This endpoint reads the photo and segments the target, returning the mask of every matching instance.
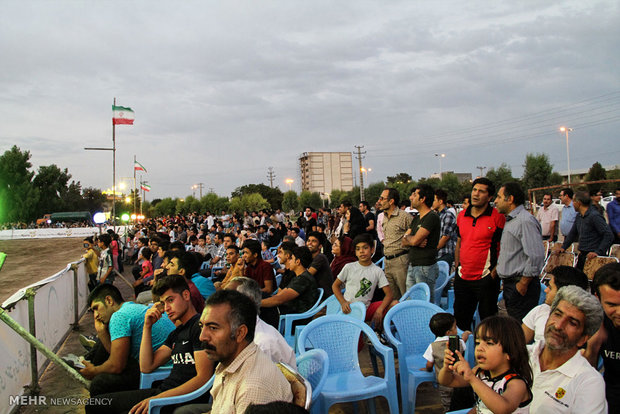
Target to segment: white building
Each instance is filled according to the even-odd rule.
[[[335,190],[350,191],[353,187],[353,179],[352,156],[352,152],[304,152],[299,159],[300,163],[301,185],[302,191],[318,192],[322,195],[328,194]]]

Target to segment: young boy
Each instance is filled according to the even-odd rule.
[[[88,286],[90,292],[96,287],[97,283],[98,257],[97,253],[94,249],[94,242],[92,237],[88,237],[83,240],[83,247],[86,249],[86,253],[82,256],[85,258],[85,262],[86,270],[88,274],[89,278]]]
[[[344,313],[350,313],[350,303],[359,301],[363,302],[367,309],[365,320],[372,321],[375,330],[381,330],[383,318],[393,297],[389,284],[382,269],[375,265],[372,261],[374,250],[374,241],[369,234],[364,233],[357,236],[353,241],[353,245],[358,261],[346,264],[332,285],[333,292],[340,304]],[[377,287],[383,290],[385,295],[384,300],[370,303]],[[341,293],[342,286],[346,287],[345,292]]]
[[[456,319],[451,313],[438,313],[433,315],[429,323],[429,327],[431,331],[436,337],[435,341],[428,346],[423,356],[426,360],[426,370],[432,372],[434,366],[436,376],[443,366],[445,348],[447,347],[449,336],[453,335],[457,335]],[[450,410],[450,405],[453,389],[450,387],[439,385],[439,389],[442,403],[446,412]],[[460,350],[463,354],[466,349],[465,341],[472,332],[465,331],[460,341]]]
[[[154,278],[154,272],[152,264],[151,259],[153,252],[149,249],[143,249],[139,257],[142,262],[141,267],[140,278],[133,283],[135,296],[144,291],[150,288],[145,284]]]
[[[109,248],[110,244],[112,240],[110,235],[106,233],[99,235],[99,246],[101,249],[99,260],[99,263],[97,275],[97,280],[99,284],[108,283],[113,284],[114,279],[112,255]]]

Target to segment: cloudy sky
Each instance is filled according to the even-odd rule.
[[[267,182],[267,168],[273,166],[277,185],[285,189],[284,178],[294,178],[299,189],[298,156],[309,151],[355,151],[354,145],[364,145],[371,183],[402,171],[418,178],[440,170],[435,153],[446,153],[441,169],[478,174],[477,166],[496,167],[505,161],[519,177],[526,152],[547,152],[557,171],[566,170],[566,143],[558,128],[563,124],[575,128],[570,137],[571,168],[587,168],[596,160],[607,166],[619,160],[620,96],[620,7],[617,0],[536,1],[295,1],[22,1],[4,0],[0,17],[0,152],[15,144],[32,153],[32,164],[64,166],[84,186],[111,187],[111,152],[84,151],[84,147],[112,146],[111,106],[113,101],[135,109],[135,126],[117,126],[117,179],[132,176],[133,155],[149,170],[145,178],[153,188],[147,198],[191,195],[191,185],[201,182],[220,195],[228,195],[238,185]]]

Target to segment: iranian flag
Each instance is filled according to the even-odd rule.
[[[116,106],[112,105],[113,113],[113,125],[126,124],[133,125],[134,120],[135,116],[134,115],[134,111],[128,107]]]
[[[136,161],[134,161],[134,170],[137,171],[142,171],[146,173],[147,171],[143,165]]]
[[[141,187],[141,189],[147,192],[150,192],[151,186],[147,184],[142,184]]]

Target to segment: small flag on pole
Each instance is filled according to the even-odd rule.
[[[141,184],[141,189],[147,192],[150,192],[151,186],[147,184]]]
[[[113,113],[113,125],[124,124],[133,125],[135,117],[132,109],[128,107],[116,106],[112,105]]]
[[[143,165],[136,161],[134,161],[134,170],[137,171],[142,171],[146,173],[147,171]]]

